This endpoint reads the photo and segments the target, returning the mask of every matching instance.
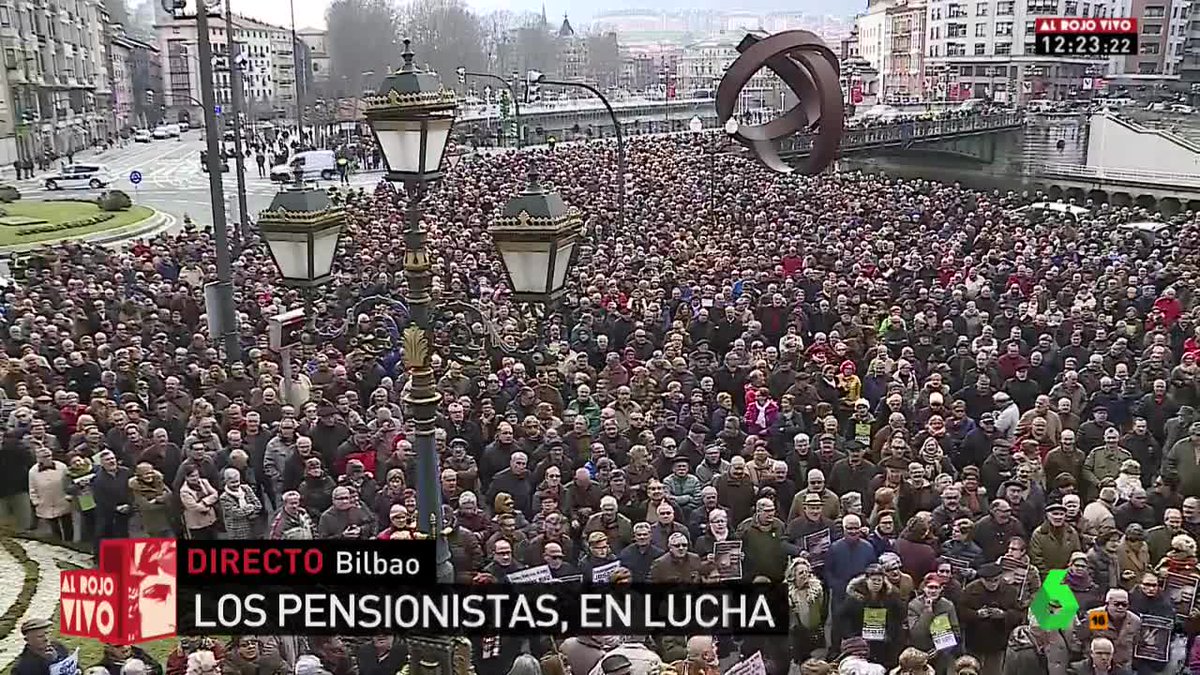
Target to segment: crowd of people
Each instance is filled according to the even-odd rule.
[[[505,583],[515,573],[545,566],[553,579],[610,569],[612,583],[740,580],[786,584],[793,617],[788,640],[699,636],[576,636],[473,642],[475,670],[482,675],[717,674],[723,663],[760,654],[769,674],[804,673],[1149,674],[1199,668],[1196,537],[1200,536],[1200,332],[1196,305],[1200,220],[1191,212],[1173,219],[1173,236],[1150,243],[1113,225],[1149,214],[1102,205],[1077,222],[1024,220],[1012,210],[1038,197],[857,173],[781,177],[706,137],[649,137],[629,142],[628,213],[617,213],[616,147],[608,141],[475,157],[456,165],[422,203],[434,268],[434,298],[470,301],[494,324],[503,347],[470,350],[456,326],[476,319],[439,313],[434,362],[442,399],[435,438],[454,575],[463,584]],[[279,286],[274,263],[261,247],[247,247],[233,264],[243,360],[227,364],[206,325],[202,286],[215,277],[211,234],[192,230],[115,250],[68,242],[23,258],[3,304],[5,424],[0,502],[16,526],[91,545],[105,538],[130,536],[404,539],[416,536],[412,427],[401,400],[406,381],[394,328],[405,320],[392,305],[363,299],[404,296],[404,196],[386,184],[370,193],[342,192],[348,219],[332,281],[316,304],[322,336],[297,352],[290,384],[267,340],[267,318],[303,303],[299,292]],[[102,665],[110,673],[261,673],[395,675],[404,661],[402,640],[384,635],[369,641],[282,638],[184,639],[166,665],[130,646],[110,645]],[[486,227],[533,173],[584,214],[583,238],[564,301],[537,313],[512,301]],[[1063,570],[1081,608],[1070,630],[1042,627],[1028,608],[1051,570]],[[33,621],[16,675],[42,675],[61,654],[46,625]],[[1103,630],[1087,618],[1091,610],[1106,611]]]

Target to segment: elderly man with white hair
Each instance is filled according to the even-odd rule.
[[[866,530],[859,516],[851,514],[842,518],[843,537],[829,547],[824,557],[825,577],[830,589],[831,615],[835,615],[846,597],[847,586],[850,581],[861,574],[865,573],[867,566],[877,562],[877,555],[875,549],[864,537]]]
[[[1130,610],[1130,600],[1128,591],[1120,588],[1112,588],[1106,593],[1104,606],[1094,608],[1082,608],[1085,610],[1075,622],[1069,638],[1073,642],[1072,647],[1074,652],[1087,652],[1095,642],[1102,639],[1110,642],[1112,647],[1110,651],[1113,668],[1132,668],[1134,647],[1140,638],[1141,628],[1141,618]],[[1102,623],[1097,625],[1089,616],[1094,614],[1105,614],[1108,619]],[[1106,627],[1100,629],[1100,624]]]

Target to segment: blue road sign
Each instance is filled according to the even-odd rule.
[[[132,170],[129,176],[129,180],[132,184],[137,185],[142,181],[142,174],[136,170]]]
[[[221,115],[222,111],[222,107],[219,105],[215,105],[214,107],[214,111],[217,116]]]

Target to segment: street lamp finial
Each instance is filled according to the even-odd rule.
[[[412,72],[415,68],[413,61],[415,56],[411,49],[411,39],[407,38],[402,40],[404,48],[402,55],[404,62],[402,68],[402,72]]]

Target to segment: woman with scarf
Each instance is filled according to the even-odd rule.
[[[824,627],[827,611],[823,585],[813,573],[811,565],[805,556],[792,559],[785,577],[788,584],[788,594],[791,617],[789,633],[791,644],[791,656],[793,663],[799,664],[807,660],[813,651],[824,646]]]
[[[1109,589],[1098,586],[1093,579],[1087,553],[1081,551],[1077,551],[1071,554],[1064,583],[1075,595],[1081,608],[1085,609],[1100,606],[1104,601],[1105,592]]]
[[[405,540],[412,539],[413,526],[409,512],[402,504],[397,503],[391,506],[387,522],[388,526],[376,536],[382,540]]]
[[[712,560],[717,544],[734,539],[729,526],[729,516],[723,508],[716,508],[708,513],[707,522],[707,527],[704,534],[697,539],[694,551],[703,559]]]
[[[172,536],[169,511],[171,491],[165,484],[162,474],[145,461],[136,466],[134,475],[127,482],[134,501],[134,507],[141,520],[141,527],[148,537],[155,538]]]
[[[768,387],[759,387],[753,401],[748,401],[746,405],[746,411],[744,416],[745,428],[746,433],[750,435],[766,434],[774,423],[779,413],[779,406],[771,397]]]
[[[864,387],[863,382],[856,373],[856,366],[854,362],[848,359],[840,363],[837,379],[838,387],[841,397],[841,412],[848,413],[854,410],[855,403],[861,398]]]

